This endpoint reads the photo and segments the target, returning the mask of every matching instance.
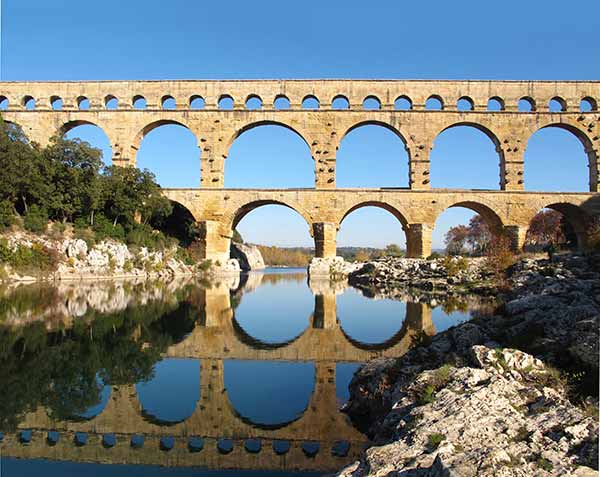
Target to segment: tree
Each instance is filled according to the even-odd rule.
[[[159,222],[161,218],[167,217],[172,212],[172,204],[167,198],[163,196],[160,187],[154,180],[154,176],[150,171],[129,167],[110,166],[106,168],[103,178],[105,185],[104,190],[106,194],[104,210],[105,215],[112,220],[114,225],[120,222],[124,225],[131,225],[139,214],[141,223],[146,224],[152,219]]]
[[[465,246],[469,237],[469,227],[464,225],[459,225],[449,229],[445,236],[446,252],[450,255],[461,255],[465,253]]]
[[[100,171],[103,166],[102,157],[102,152],[88,143],[77,139],[71,140],[56,136],[42,152],[54,188],[48,208],[51,213],[51,217],[66,221],[72,221],[77,217],[87,217],[92,225],[95,214],[102,204],[102,187],[100,175]]]
[[[487,248],[491,241],[492,235],[488,226],[484,219],[481,215],[477,214],[470,219],[468,227],[469,230],[467,238],[467,242],[471,248],[472,253],[479,255],[485,253]]]
[[[390,244],[385,247],[384,251],[384,255],[389,256],[400,257],[404,255],[404,253],[398,244]]]
[[[558,245],[565,243],[566,239],[565,229],[562,214],[552,209],[544,210],[537,213],[532,220],[528,229],[525,244],[533,246],[543,246],[551,244]]]

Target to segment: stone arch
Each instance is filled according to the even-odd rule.
[[[597,191],[600,171],[598,169],[598,153],[591,139],[585,131],[574,125],[564,122],[556,123],[555,121],[541,126],[539,129],[532,132],[528,139],[524,154],[526,154],[527,146],[534,135],[541,130],[551,128],[557,128],[568,131],[576,137],[581,143],[588,158],[589,180],[589,191],[593,192]]]
[[[263,103],[262,98],[257,94],[252,93],[247,96],[245,102],[244,102],[246,110],[247,109],[254,110],[258,110],[262,109]]]
[[[230,110],[234,109],[235,105],[235,100],[232,95],[228,94],[222,94],[218,97],[217,106],[219,110]]]
[[[267,205],[280,205],[288,208],[294,211],[304,219],[310,231],[313,221],[311,216],[308,211],[304,210],[298,205],[293,205],[274,199],[260,199],[258,200],[250,201],[238,207],[231,215],[227,217],[225,222],[228,233],[235,229],[241,220],[248,214],[259,207]]]
[[[382,106],[381,103],[380,99],[376,96],[371,94],[365,97],[362,103],[362,106],[364,110],[380,110]]]
[[[349,109],[350,105],[350,103],[348,97],[344,95],[340,94],[338,94],[332,98],[331,105],[332,109],[338,109],[344,110]]]
[[[131,150],[130,159],[135,166],[136,160],[137,152],[143,139],[152,131],[162,126],[169,125],[176,125],[181,126],[189,130],[193,134],[195,135],[194,131],[186,124],[178,120],[166,119],[160,119],[147,124],[136,134],[131,145]],[[198,140],[197,136],[196,138],[197,142]]]
[[[389,130],[395,134],[404,144],[406,148],[407,146],[407,141],[400,131],[400,130],[395,127],[391,124],[383,121],[375,120],[362,120],[358,122],[353,124],[340,136],[336,145],[336,150],[338,150],[342,140],[351,132],[356,129],[363,126],[370,125],[374,125],[383,127]],[[410,159],[410,153],[407,149],[407,152],[409,152],[409,161]]]
[[[204,109],[205,105],[205,99],[200,95],[195,94],[189,97],[189,101],[188,105],[190,109]]]
[[[534,99],[532,97],[528,96],[523,96],[525,97],[521,97],[518,101],[517,108],[518,106],[518,111],[523,112],[532,112],[536,111],[536,103]]]
[[[413,103],[411,99],[411,98],[406,95],[402,95],[397,97],[394,101],[394,109],[399,110],[412,110],[413,108]]]
[[[172,95],[168,94],[161,96],[161,101],[160,106],[162,110],[172,110],[176,109],[176,103],[175,99]]]
[[[505,102],[503,98],[499,96],[493,96],[488,99],[487,110],[490,111],[504,111],[505,109]]]
[[[276,110],[283,110],[290,109],[291,105],[290,99],[286,95],[282,94],[279,94],[275,96],[273,103],[273,108]]]
[[[440,95],[434,94],[429,96],[426,100],[425,105],[425,109],[428,110],[444,110],[445,104],[443,99]]]
[[[505,167],[505,159],[499,138],[488,126],[480,123],[468,121],[462,121],[454,123],[445,126],[435,135],[433,143],[434,145],[440,135],[446,131],[456,128],[462,127],[473,128],[485,134],[493,144],[498,157],[498,176],[501,181],[502,173]],[[430,167],[433,170],[433,160]],[[434,178],[432,173],[430,181]]]
[[[74,129],[81,126],[92,126],[101,132],[108,142],[108,149],[105,149],[103,145],[96,142],[96,140],[101,141],[105,139],[94,138],[90,141],[83,130],[79,132],[84,134],[84,139],[91,143],[93,147],[103,150],[103,160],[106,165],[110,165],[112,160],[115,158],[117,152],[115,149],[115,141],[109,134],[110,128],[101,126],[100,124],[87,120],[73,120],[64,123],[59,127],[58,134],[61,136],[65,136]],[[91,130],[88,130],[87,133],[90,134]]]
[[[563,112],[567,111],[567,103],[562,97],[558,96],[554,96],[549,100],[548,105],[548,111],[555,112]],[[558,110],[554,111],[554,109],[557,105],[558,109]]]
[[[286,129],[291,131],[301,138],[310,150],[310,145],[308,140],[306,136],[299,131],[297,127],[280,121],[270,120],[263,120],[246,124],[236,131],[230,138],[227,144],[226,149],[228,153],[231,147],[236,139],[246,132],[258,127],[265,126],[280,126]],[[312,150],[311,155],[312,157]]]
[[[592,112],[594,112],[598,110],[598,104],[596,100],[592,97],[588,96],[581,98],[580,105],[580,111],[585,112],[588,110]],[[586,107],[587,105],[587,110],[585,109]]]
[[[503,221],[497,212],[491,207],[483,203],[474,201],[457,201],[459,202],[454,202],[449,205],[444,205],[442,209],[437,211],[435,218],[435,222],[440,217],[442,213],[451,208],[456,208],[460,207],[469,209],[483,217],[491,232],[496,235],[502,234],[504,230],[504,225]]]
[[[22,106],[27,109],[32,110],[34,110],[36,106],[36,102],[34,97],[30,95],[25,95],[22,99]]]
[[[539,210],[535,210],[528,222],[527,228],[529,228],[532,219],[540,210],[545,208],[554,210],[562,214],[573,229],[577,238],[577,246],[578,250],[585,250],[587,246],[587,228],[591,217],[578,205],[564,201],[543,205]]]
[[[89,98],[85,96],[78,96],[76,100],[76,104],[78,109],[81,110],[89,110],[91,105],[90,104]]]
[[[117,97],[111,94],[108,95],[104,97],[104,105],[105,109],[111,110],[115,110],[119,109],[119,101]]]
[[[475,107],[475,104],[472,98],[468,96],[461,96],[457,101],[456,107],[457,106],[458,111],[473,111]]]
[[[338,228],[340,227],[345,218],[355,211],[361,208],[366,207],[376,207],[385,210],[393,215],[400,223],[403,229],[406,233],[408,226],[408,221],[405,216],[396,208],[390,204],[380,201],[364,201],[356,204],[347,209],[338,219],[337,222]]]
[[[0,110],[7,110],[10,104],[10,100],[5,96],[4,95],[0,95]]]
[[[54,95],[50,97],[50,101],[51,109],[54,110],[62,110],[63,106],[63,101],[61,97],[56,95]]]
[[[312,110],[316,109],[320,109],[320,102],[318,98],[316,96],[312,94],[307,94],[309,95],[304,96],[301,102],[301,108],[304,109]]]

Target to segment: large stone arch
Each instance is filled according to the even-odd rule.
[[[130,147],[130,151],[129,160],[132,165],[136,165],[137,161],[137,153],[140,147],[142,140],[152,131],[162,126],[169,125],[175,125],[184,127],[196,137],[197,144],[199,145],[198,138],[192,127],[179,119],[158,119],[146,124],[140,129],[138,131],[133,138]],[[200,158],[199,156],[198,165],[200,168]]]
[[[226,144],[226,156],[229,156],[229,151],[235,140],[245,133],[256,128],[266,126],[280,126],[294,133],[304,141],[312,155],[311,145],[308,138],[308,134],[295,124],[291,124],[278,120],[273,120],[268,119],[264,120],[252,121],[235,130],[233,134],[229,138]]]
[[[383,209],[392,214],[400,223],[406,234],[408,226],[408,221],[405,215],[392,205],[388,203],[377,200],[365,200],[357,203],[342,211],[342,213],[337,220],[337,224],[338,230],[344,219],[353,212],[361,208],[368,207],[375,207]]]
[[[535,210],[530,211],[529,214],[526,228],[529,229],[531,222],[536,214],[541,210],[546,208],[554,210],[562,214],[573,229],[577,238],[577,246],[578,250],[583,251],[587,249],[587,236],[588,230],[592,217],[577,203],[570,202],[566,200],[560,200],[560,201],[548,203],[544,202],[540,204],[540,207]]]
[[[582,123],[572,123],[564,121],[557,122],[555,117],[551,117],[547,123],[540,122],[538,128],[533,130],[527,139],[526,148],[533,136],[540,130],[550,128],[558,128],[569,132],[575,136],[581,143],[588,158],[589,178],[589,192],[598,192],[600,178],[599,163],[599,155],[600,139],[591,139],[588,133],[593,131],[594,126],[598,125],[598,121],[588,121],[579,116],[583,119]]]
[[[498,134],[494,132],[490,126],[476,121],[453,121],[442,126],[434,135],[432,143],[432,148],[439,136],[445,132],[457,128],[464,127],[476,129],[484,134],[488,137],[494,146],[498,157],[498,170],[499,184],[502,185],[505,166],[505,159],[504,154]]]
[[[451,208],[456,208],[460,207],[469,209],[483,217],[491,232],[497,235],[503,233],[505,224],[500,215],[496,212],[492,206],[479,201],[452,201],[448,203],[442,203],[435,212],[434,223],[435,223],[442,213]]]
[[[339,135],[337,142],[335,146],[336,152],[339,148],[341,143],[346,136],[353,131],[361,127],[370,125],[379,126],[384,128],[394,133],[402,142],[407,150],[408,156],[410,161],[410,152],[408,148],[408,143],[405,137],[397,127],[388,122],[377,119],[362,119],[353,123],[349,126],[347,126],[343,134]]]
[[[283,206],[292,210],[302,217],[305,221],[310,231],[311,230],[312,224],[312,218],[309,212],[303,209],[300,204],[292,204],[275,199],[258,199],[247,202],[236,207],[236,209],[225,217],[225,225],[229,230],[233,230],[246,215],[260,207],[268,205],[278,205]]]

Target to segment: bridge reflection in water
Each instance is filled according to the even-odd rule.
[[[307,318],[308,326],[299,336],[282,343],[264,342],[248,334],[236,319],[235,307],[263,281],[272,283],[281,280],[306,281],[306,274],[268,275],[254,272],[248,276],[228,279],[205,286],[192,285],[193,292],[182,296],[196,309],[192,325],[179,341],[167,347],[161,358],[192,358],[200,361],[200,399],[191,415],[182,421],[173,423],[163,422],[144,412],[134,382],[112,385],[111,395],[103,410],[89,419],[58,419],[44,406],[20,416],[16,429],[4,435],[1,445],[2,455],[28,459],[37,458],[86,462],[183,466],[200,466],[218,469],[330,470],[339,468],[357,458],[367,441],[340,411],[336,396],[336,363],[360,363],[372,358],[402,356],[417,338],[435,333],[430,306],[424,303],[406,302],[406,317],[399,317],[399,330],[382,344],[367,344],[347,335],[342,328],[336,312],[337,295],[344,291],[344,287],[333,288],[327,283],[310,283],[314,298],[314,312]],[[312,394],[304,412],[296,418],[277,425],[255,423],[240,414],[231,403],[225,384],[225,364],[226,360],[301,362],[313,363],[314,383]],[[154,300],[179,300],[177,291],[191,284],[184,281],[153,287],[146,284],[107,283],[105,289],[97,284],[91,287],[60,284],[55,289],[54,309],[36,314],[21,310],[21,316],[9,307],[3,318],[3,325],[15,329],[41,317],[48,332],[67,329],[75,323],[99,312],[112,313]]]

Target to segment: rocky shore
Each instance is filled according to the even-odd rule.
[[[505,293],[501,294],[502,305],[495,310],[430,338],[424,336],[410,352],[398,359],[377,360],[366,364],[355,375],[350,386],[351,398],[345,409],[355,424],[373,439],[375,445],[366,451],[363,458],[342,471],[339,476],[463,476],[598,475],[598,344],[600,320],[600,258],[565,255],[552,260],[522,260],[509,269]]]

